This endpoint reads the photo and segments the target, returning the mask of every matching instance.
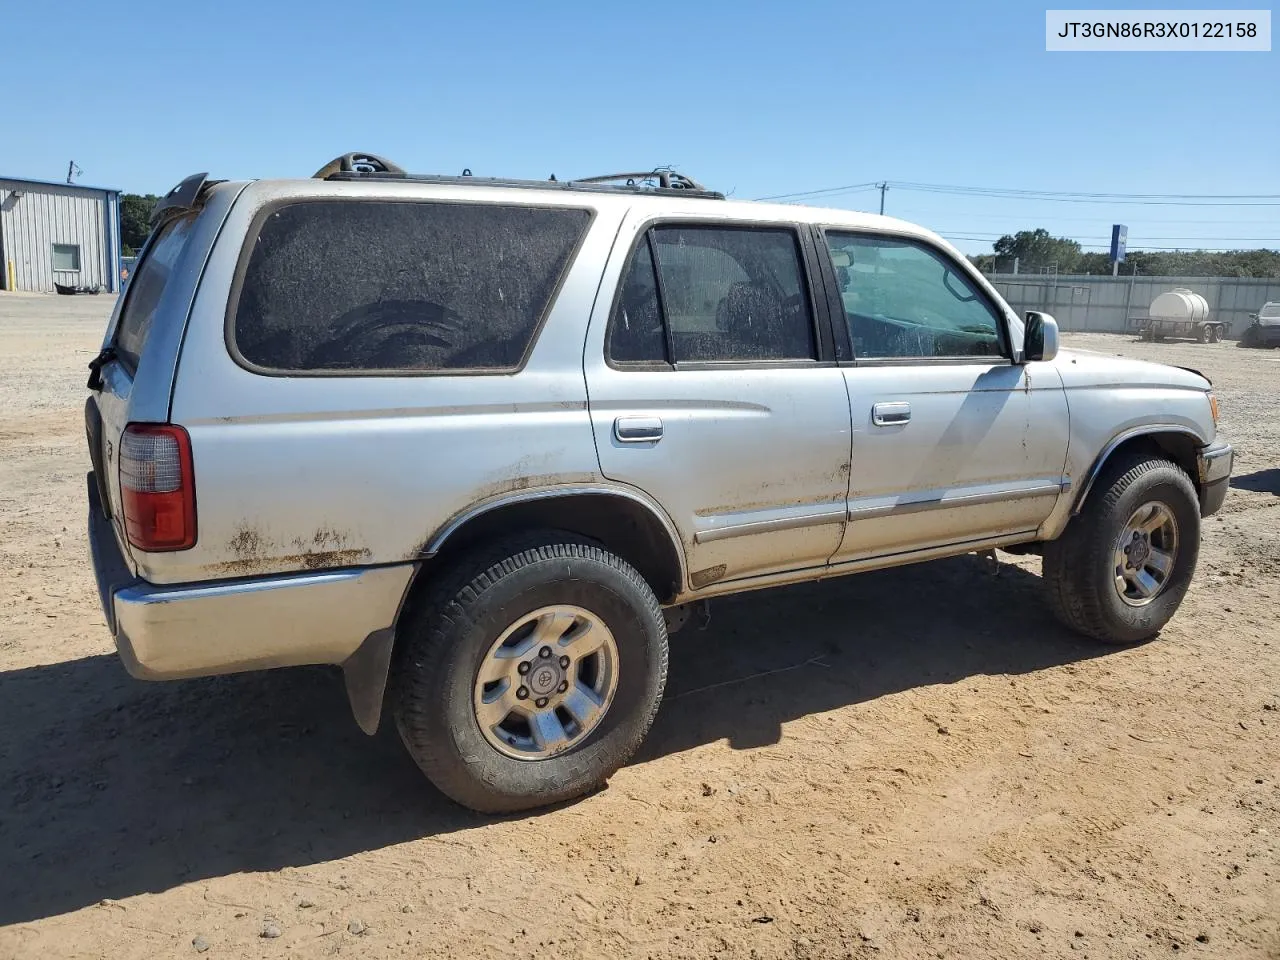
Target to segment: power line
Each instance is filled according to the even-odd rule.
[[[1147,224],[1176,225],[1224,225],[1271,226],[1274,221],[1274,214],[1264,214],[1268,219],[1264,222],[1237,218],[1227,219],[1142,218],[1142,223]],[[898,213],[899,216],[925,220],[939,215],[946,216],[952,215],[955,211],[947,211],[941,214],[934,210],[910,210]],[[1065,216],[1054,214],[1047,218],[1054,222],[1098,223],[1102,219],[1097,216]],[[965,220],[994,220],[1008,222],[1016,218],[1009,214],[964,213]]]
[[[1070,203],[1144,205],[1253,207],[1258,206],[1280,206],[1280,194],[1141,194],[1035,190],[938,184],[887,180],[802,191],[758,198],[762,200],[786,200],[814,199],[873,189],[895,189],[904,191],[967,196],[989,200],[1007,200]]]
[[[1055,198],[1082,201],[1189,201],[1216,200],[1263,201],[1280,202],[1280,194],[1184,194],[1180,193],[1160,194],[1116,193],[1081,191],[1059,191],[967,186],[893,181],[891,185],[903,189],[926,192],[974,195],[986,197],[999,196],[1042,199]]]
[[[870,182],[866,183],[826,188],[810,191],[766,196],[754,198],[759,201],[765,201],[786,200],[831,195],[839,193],[853,193],[873,189],[879,189],[881,182]]]

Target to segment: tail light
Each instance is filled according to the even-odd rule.
[[[193,465],[189,436],[183,427],[168,425],[130,424],[121,436],[119,452],[119,469],[122,504],[127,538],[133,547],[148,552],[187,550],[196,543],[196,519]]]

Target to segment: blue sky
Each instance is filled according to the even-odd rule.
[[[37,4],[9,3],[0,25],[0,88],[6,92],[0,127],[0,173],[61,180],[71,158],[83,169],[82,182],[160,193],[189,172],[207,169],[220,178],[306,176],[335,155],[355,149],[379,152],[416,171],[561,178],[673,163],[711,186],[746,198],[878,180],[1111,193],[1280,194],[1280,53],[1046,54],[1043,3],[876,2],[620,4],[422,3],[401,0],[335,5],[274,2],[59,4],[56,19]],[[966,252],[989,250],[988,236],[1035,225],[1101,245],[1113,221],[1130,225],[1130,246],[1228,246],[1235,240],[1280,238],[1280,207],[1139,206],[1011,201],[889,190],[886,210],[955,237]],[[865,192],[823,200],[830,205],[875,210],[879,193]]]

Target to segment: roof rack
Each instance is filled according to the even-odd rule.
[[[577,183],[598,184],[606,184],[621,181],[628,188],[657,181],[659,189],[693,190],[703,192],[708,192],[704,186],[691,178],[674,170],[662,169],[655,169],[648,172],[611,174],[577,179]]]
[[[475,177],[468,168],[459,176],[408,173],[390,161],[369,153],[349,153],[334,159],[315,173],[314,178],[334,181],[385,180],[493,186],[532,189],[556,189],[572,191],[650,193],[670,191],[693,198],[725,199],[722,193],[709,190],[695,180],[674,170],[656,169],[650,171],[613,174],[561,181],[553,175],[545,181],[502,178]]]

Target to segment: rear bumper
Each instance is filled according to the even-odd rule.
[[[1222,506],[1228,490],[1234,455],[1232,447],[1224,442],[1218,441],[1200,450],[1197,457],[1199,480],[1201,515],[1206,517],[1218,512]]]
[[[175,586],[155,586],[132,575],[120,554],[114,531],[99,507],[96,485],[89,475],[89,539],[103,613],[114,636],[119,656],[130,674],[141,679],[165,679],[212,675],[275,667],[323,663],[340,664],[347,660],[371,634],[392,627],[414,567],[410,565],[326,571]]]

